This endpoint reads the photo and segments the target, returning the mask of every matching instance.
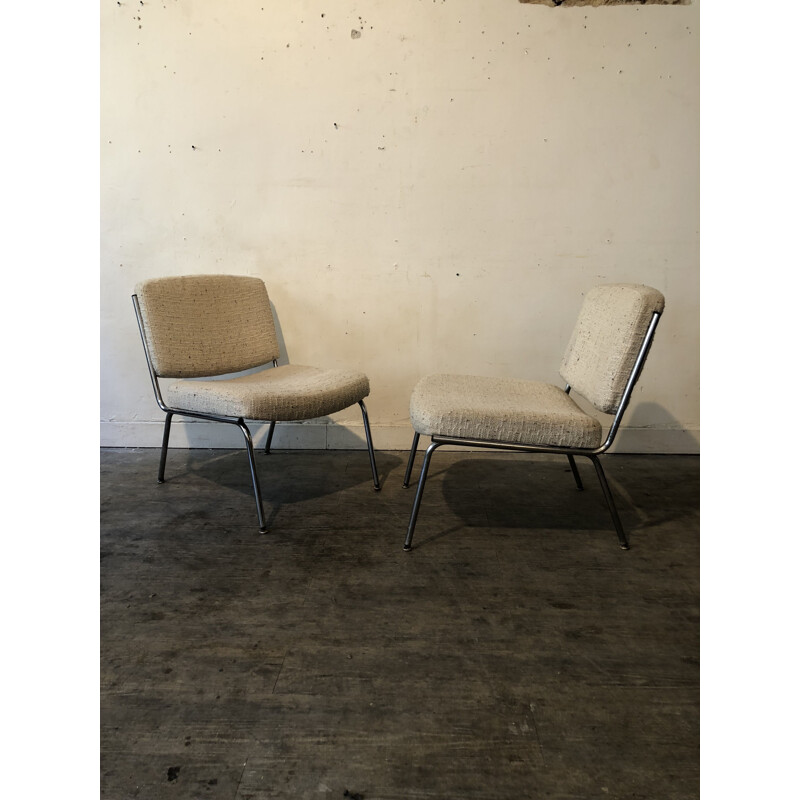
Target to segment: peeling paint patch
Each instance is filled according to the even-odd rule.
[[[692,0],[519,0],[520,3],[533,4],[542,4],[552,7],[567,6],[599,6],[622,5],[652,5],[656,4],[669,5],[689,5]]]

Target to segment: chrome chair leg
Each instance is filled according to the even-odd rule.
[[[271,450],[271,444],[275,428],[276,421],[272,420],[274,421],[270,421],[269,426],[267,438],[264,450],[265,454],[270,454]]]
[[[268,532],[264,515],[261,491],[257,474],[251,434],[243,419],[239,418],[236,423],[242,432],[244,437],[250,468],[257,509],[259,529],[262,534]]]
[[[166,460],[173,412],[171,411],[167,411],[163,435],[161,452],[158,475],[158,483],[164,483],[165,478],[164,477]]]
[[[629,544],[626,536],[609,486],[602,467],[599,460],[596,456],[589,456],[593,463],[610,512],[616,529],[621,549],[625,550],[629,550]]]
[[[365,430],[367,444],[375,491],[380,491],[381,488],[378,476],[374,451],[367,411],[363,401],[359,400],[358,402],[361,409]]]
[[[415,432],[412,443],[408,462],[402,487],[404,488],[408,488],[417,448],[420,436],[420,433]]]
[[[569,461],[570,467],[578,489],[582,491],[584,487],[574,458],[572,455],[568,455],[567,457]]]
[[[420,475],[407,533],[403,549],[407,551],[411,550],[411,544],[415,528],[423,492],[432,454],[441,445],[433,441],[427,449],[425,455]]]

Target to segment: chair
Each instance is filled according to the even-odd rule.
[[[440,374],[424,377],[414,388],[410,402],[410,419],[415,432],[403,485],[408,487],[420,435],[430,436],[431,442],[425,453],[403,550],[410,550],[432,454],[441,445],[566,455],[578,489],[583,487],[574,456],[584,456],[593,463],[622,548],[630,548],[599,458],[612,445],[635,384],[638,380],[664,306],[664,295],[651,287],[629,284],[600,285],[587,293],[560,368],[560,376],[567,382],[564,389],[548,383],[513,379]],[[582,396],[598,411],[615,415],[604,440],[600,421],[582,410],[569,394],[573,390]]]
[[[259,278],[229,275],[195,275],[152,279],[139,283],[132,298],[158,407],[166,413],[158,477],[158,483],[163,483],[172,416],[176,415],[235,424],[244,436],[257,508],[259,530],[267,532],[251,434],[244,420],[269,421],[265,452],[269,453],[276,422],[314,419],[359,404],[363,418],[374,488],[380,490],[368,417],[364,401],[370,390],[368,378],[363,373],[289,364],[278,366],[279,347],[266,286]]]

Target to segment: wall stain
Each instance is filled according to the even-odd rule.
[[[691,0],[519,0],[520,3],[527,4],[543,4],[551,7],[570,6],[599,6],[622,5],[652,5],[656,4],[669,5],[687,5],[691,4]]]

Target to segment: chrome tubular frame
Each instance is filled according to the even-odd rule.
[[[133,294],[132,298],[140,334],[146,358],[148,368],[153,388],[158,406],[165,412],[171,411],[165,404],[162,398],[155,370],[153,366],[146,340],[142,315],[137,295]]]
[[[433,439],[426,451],[419,479],[407,533],[403,549],[408,552],[411,548],[411,544],[415,528],[428,471],[432,455],[435,450],[444,443]],[[409,471],[412,462],[409,462]]]
[[[410,550],[432,454],[439,446],[446,445],[531,453],[566,455],[578,489],[582,490],[583,486],[575,461],[575,456],[586,457],[592,461],[616,530],[621,549],[628,550],[629,544],[609,485],[599,459],[611,446],[619,429],[623,413],[627,407],[635,384],[639,377],[653,339],[656,328],[661,315],[656,312],[652,317],[605,441],[596,449],[586,449],[551,446],[532,446],[506,442],[469,439],[434,435],[430,437],[431,444],[426,451],[419,479],[403,549]],[[408,488],[420,435],[415,431],[402,488]],[[564,390],[568,394],[571,388],[568,384]]]
[[[132,298],[152,385],[158,406],[166,415],[158,473],[158,482],[163,484],[172,418],[175,414],[210,421],[234,424],[240,429],[244,437],[255,498],[260,533],[268,533],[264,512],[261,489],[256,467],[252,436],[243,418],[236,418],[207,414],[172,408],[166,405],[161,394],[157,375],[148,349],[138,297],[134,294]],[[358,400],[362,413],[375,492],[379,491],[380,487],[367,411],[363,401]],[[269,425],[265,452],[269,454],[276,421],[272,420]],[[273,366],[277,366],[277,361],[273,361]]]
[[[268,533],[263,507],[262,495],[256,468],[252,437],[249,429],[242,418],[234,418],[205,414],[168,407],[165,403],[161,394],[157,375],[152,362],[146,340],[142,315],[137,295],[133,294],[132,298],[150,376],[158,406],[166,415],[161,451],[158,475],[158,482],[163,484],[172,418],[176,414],[211,421],[234,424],[240,429],[244,437],[255,498],[260,533]]]
[[[403,488],[408,488],[412,470],[420,437],[419,433],[415,432],[409,456],[407,467],[404,478]]]
[[[370,463],[373,479],[373,487],[375,491],[380,491],[381,488],[378,476],[373,444],[367,411],[364,401],[359,399],[358,404],[360,407],[362,414]]]
[[[572,454],[568,454],[567,456],[572,473],[578,490],[581,491],[584,489],[582,482],[576,463]]]
[[[265,454],[270,454],[271,450],[271,443],[273,438],[276,422],[275,420],[271,420],[269,424],[268,433],[264,450]]]

